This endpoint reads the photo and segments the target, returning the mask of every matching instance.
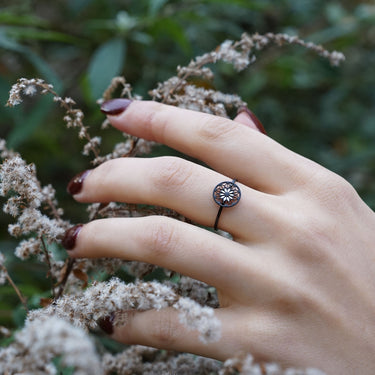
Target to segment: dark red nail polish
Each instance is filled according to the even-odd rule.
[[[244,112],[249,116],[255,125],[261,133],[266,134],[267,134],[263,125],[260,121],[250,109],[245,106],[238,108],[238,110],[237,115]]]
[[[64,238],[63,238],[61,243],[66,250],[73,250],[75,246],[77,237],[81,230],[83,226],[84,225],[81,224],[74,226],[69,229],[65,232]]]
[[[116,115],[120,114],[125,111],[132,102],[132,100],[121,98],[117,98],[119,99],[114,99],[107,101],[102,104],[100,108],[102,112],[108,115]]]
[[[114,313],[110,314],[110,315],[100,319],[97,322],[98,325],[106,334],[111,335],[113,332],[114,331],[113,326],[115,315]]]
[[[92,171],[90,170],[86,170],[76,175],[68,184],[67,189],[68,193],[69,193],[72,195],[78,194],[82,189],[83,183],[88,174]]]

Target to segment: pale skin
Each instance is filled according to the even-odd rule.
[[[172,157],[152,158],[126,158],[109,161],[92,170],[84,180],[82,191],[73,197],[80,202],[101,202],[118,201],[159,205],[173,209],[201,225],[212,227],[219,209],[212,198],[212,190],[218,183],[236,178],[243,195],[237,206],[223,209],[218,228],[232,234],[233,241],[211,231],[166,217],[122,218],[97,220],[84,225],[78,236],[74,249],[68,252],[71,257],[115,257],[152,263],[205,282],[217,288],[220,304],[215,313],[222,323],[222,335],[220,341],[206,344],[200,341],[196,332],[187,329],[179,323],[178,312],[172,309],[156,311],[134,312],[125,327],[116,327],[111,337],[124,343],[144,345],[193,353],[222,360],[235,356],[241,352],[250,352],[258,361],[275,361],[285,366],[319,368],[329,374],[375,374],[375,214],[360,198],[348,182],[321,166],[287,149],[260,132],[246,113],[241,113],[234,121],[152,102],[133,101],[123,113],[108,117],[113,126],[130,134],[167,145],[203,162],[212,169],[181,159]]]

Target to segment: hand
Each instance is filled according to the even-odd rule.
[[[290,151],[257,130],[254,122],[244,111],[235,121],[152,102],[117,100],[104,107],[113,126],[130,134],[167,145],[204,162],[215,170],[175,157],[117,159],[104,163],[85,176],[81,191],[73,196],[79,202],[101,202],[118,201],[165,206],[175,210],[203,226],[213,226],[219,208],[212,199],[213,188],[220,182],[236,179],[243,195],[236,206],[223,209],[218,227],[232,234],[233,241],[207,230],[166,217],[121,218],[97,220],[84,225],[71,245],[70,257],[115,257],[152,263],[205,282],[216,287],[220,302],[216,314],[222,323],[222,336],[219,342],[203,344],[195,332],[187,330],[180,324],[176,310],[134,312],[126,326],[115,328],[112,337],[119,341],[187,352],[224,360],[244,351],[253,354],[257,360],[276,361],[286,366],[319,368],[330,374],[375,374],[375,215],[345,180],[315,163]]]

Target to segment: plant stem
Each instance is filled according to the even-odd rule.
[[[27,302],[25,297],[24,297],[19,289],[10,276],[5,266],[4,265],[0,265],[1,270],[5,273],[5,276],[10,285],[12,286],[20,300],[24,307],[27,313],[29,311],[27,306]]]
[[[53,298],[54,300],[55,298],[55,294],[53,282],[52,277],[52,268],[50,260],[50,256],[46,245],[43,237],[41,237],[42,248],[46,258],[46,260],[48,267],[49,270],[47,274],[47,278],[49,276],[51,279],[51,290]]]

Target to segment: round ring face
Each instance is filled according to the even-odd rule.
[[[223,207],[231,207],[236,205],[239,201],[241,197],[241,192],[239,187],[233,182],[229,181],[219,183],[214,189],[213,194],[214,201],[220,206]]]

